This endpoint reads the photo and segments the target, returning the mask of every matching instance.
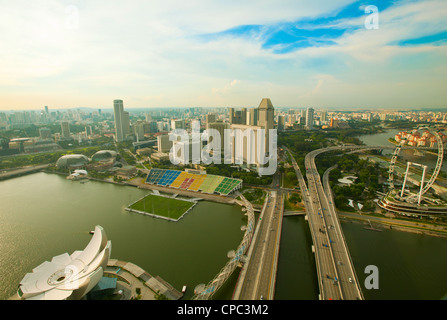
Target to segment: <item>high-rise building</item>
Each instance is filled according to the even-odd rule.
[[[51,130],[48,128],[44,127],[39,129],[40,139],[43,140],[51,139]]]
[[[123,101],[121,100],[114,100],[114,112],[115,126],[115,130],[116,134],[115,135],[115,141],[120,142],[124,141],[125,136],[126,132],[124,124],[124,118]]]
[[[122,138],[126,139],[127,135],[130,134],[131,130],[130,129],[130,117],[129,112],[125,111],[123,111],[123,115],[122,122],[123,122],[122,124],[124,128],[124,137]]]
[[[234,108],[229,108],[229,123],[232,124],[233,124],[234,120]]]
[[[158,151],[161,152],[165,153],[170,151],[172,147],[173,143],[173,142],[169,140],[169,135],[161,135],[157,137],[157,143]]]
[[[258,122],[258,109],[256,108],[251,108],[250,110],[249,108],[248,115],[247,124],[253,126],[257,126]]]
[[[314,109],[312,108],[307,108],[306,115],[306,119],[305,126],[307,130],[313,130],[314,118]]]
[[[213,129],[220,133],[220,150],[222,150],[224,149],[224,145],[225,139],[224,141],[225,133],[225,129],[229,129],[230,127],[231,126],[227,123],[221,122],[214,122],[210,123],[207,123],[207,127],[206,128],[208,132],[211,129]],[[212,145],[213,141],[210,137],[210,141],[207,143]]]
[[[260,163],[259,154],[265,151],[259,148],[263,148],[258,138],[258,131],[264,128],[257,126],[253,126],[238,124],[232,124],[231,127],[232,133],[230,145],[231,147],[231,159],[232,163],[239,164],[245,164],[249,167],[259,167]]]
[[[269,98],[263,98],[258,108],[258,125],[262,127],[267,130],[268,129],[273,129],[274,125],[274,108]]]
[[[326,123],[328,121],[327,118],[327,111],[321,111],[320,116],[320,121],[324,123]]]
[[[70,138],[70,131],[69,122],[67,121],[63,121],[62,123],[61,121],[62,138]]]
[[[278,120],[277,127],[278,131],[285,131],[285,116],[281,115],[278,116]]]
[[[179,119],[174,119],[172,120],[171,121],[171,128],[172,130],[179,129],[186,129],[186,127],[185,120]]]
[[[236,116],[234,121],[230,128],[232,132],[230,145],[232,156],[231,162],[238,164],[242,163],[247,165],[248,167],[252,166],[261,167],[262,165],[259,156],[265,156],[269,151],[269,144],[270,130],[274,128],[274,108],[269,98],[264,98],[261,102],[258,108],[248,111],[248,124],[236,123]],[[264,130],[264,144],[259,140],[258,133],[262,130]]]
[[[247,110],[246,108],[242,108],[240,112],[240,121],[241,123],[246,125],[247,123]]]
[[[208,124],[216,122],[216,114],[212,113],[208,113],[206,116],[206,123]]]
[[[200,140],[192,139],[191,138],[185,141],[177,140],[171,141],[173,149],[171,153],[172,159],[170,160],[182,165],[191,163],[195,164],[200,163],[201,157],[200,150],[201,152],[201,144]]]
[[[146,123],[140,120],[133,124],[133,128],[135,136],[136,136],[138,142],[144,138],[145,130],[145,125]]]
[[[265,130],[265,152],[268,153],[269,147],[269,138],[270,130],[275,128],[274,127],[274,108],[270,99],[268,98],[263,98],[258,108],[258,124],[256,124]]]
[[[242,110],[234,111],[234,108],[229,108],[229,114],[230,124],[239,124],[246,125],[247,123],[247,109],[245,108],[240,109]]]

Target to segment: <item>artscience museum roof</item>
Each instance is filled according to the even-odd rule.
[[[17,294],[20,300],[78,300],[85,296],[92,289],[93,289],[102,277],[111,253],[111,241],[108,241],[104,229],[100,226],[96,226],[91,240],[85,249],[81,251],[76,251],[69,255],[66,253],[52,258],[51,262],[46,261],[37,267],[33,269],[31,273],[26,274],[20,283]]]

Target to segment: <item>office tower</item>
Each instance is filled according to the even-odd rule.
[[[125,135],[124,119],[123,101],[121,100],[114,100],[114,112],[115,126],[115,130],[116,134],[115,135],[115,141],[120,142],[124,141]]]
[[[297,120],[295,115],[293,114],[289,114],[287,124],[288,122],[288,126],[293,127],[293,125]]]
[[[122,122],[124,130],[124,137],[122,138],[126,139],[127,135],[130,134],[130,117],[129,112],[125,111],[123,111],[123,115]]]
[[[228,111],[230,118],[229,116],[230,120],[230,124],[233,124],[234,118],[234,108],[229,108]]]
[[[234,111],[234,108],[229,108],[229,114],[230,124],[239,124],[246,125],[247,123],[247,109],[245,108],[240,109],[242,110]]]
[[[231,148],[231,159],[232,163],[237,164],[246,164],[248,168],[254,166],[259,167],[260,165],[259,152],[263,153],[265,152],[262,148],[261,142],[258,139],[258,131],[264,128],[257,126],[253,126],[238,124],[234,124],[230,127],[232,131],[230,146]]]
[[[285,131],[285,116],[281,115],[279,115],[278,118],[278,122],[277,127],[278,131]]]
[[[158,151],[161,152],[166,153],[170,151],[172,147],[173,143],[173,142],[169,140],[169,135],[161,135],[157,137],[157,143]]]
[[[231,126],[227,123],[221,122],[214,122],[210,123],[207,123],[207,127],[206,128],[209,133],[210,128],[211,129],[213,129],[219,132],[221,140],[220,141],[220,150],[224,150],[224,145],[225,129],[229,129],[230,127]],[[211,144],[213,141],[211,138],[209,142],[208,140],[208,144]],[[215,150],[217,149],[216,147]]]
[[[304,109],[300,111],[302,119],[303,118],[307,117],[306,116],[306,110]]]
[[[171,121],[171,128],[172,130],[179,129],[186,129],[186,127],[185,120],[178,119],[174,119],[172,120]]]
[[[51,132],[49,128],[46,128],[44,127],[39,129],[40,139],[43,140],[51,139]]]
[[[209,112],[206,116],[206,123],[208,124],[216,122],[216,114],[210,113]]]
[[[247,122],[249,122],[246,124],[253,126],[257,126],[258,122],[258,109],[256,108],[253,108],[249,109]]]
[[[88,136],[92,135],[93,131],[92,126],[86,126],[85,128],[85,132],[87,136]]]
[[[245,124],[246,126],[247,122],[247,110],[246,108],[242,108],[241,110],[240,117],[240,122],[241,124]]]
[[[185,141],[177,140],[172,141],[173,151],[171,154],[173,162],[178,164],[185,165],[191,163],[200,163],[201,142],[191,138]],[[200,152],[196,152],[197,149]]]
[[[274,115],[274,108],[272,104],[270,99],[266,98],[263,98],[258,108],[258,125],[265,128],[266,129],[273,129],[274,119],[273,121]]]
[[[307,108],[306,115],[306,119],[305,126],[307,130],[313,130],[314,113],[314,109],[312,108]]]
[[[327,111],[321,111],[320,116],[320,121],[326,123],[328,121],[327,118]]]
[[[139,120],[134,124],[133,125],[133,130],[135,135],[137,139],[137,141],[139,141],[144,138],[145,130],[145,125],[146,123],[140,120]]]
[[[269,138],[270,130],[275,128],[274,127],[274,108],[270,99],[268,98],[263,98],[258,108],[258,124],[256,124],[264,129],[265,129],[265,153],[268,153],[269,147]]]
[[[61,121],[62,138],[70,138],[70,133],[69,122],[65,121],[63,121],[62,123]]]
[[[45,106],[45,112],[48,116],[49,112],[48,106]]]

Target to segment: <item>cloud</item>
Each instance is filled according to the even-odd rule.
[[[230,90],[240,83],[240,81],[238,80],[233,80],[228,84],[221,88],[212,88],[212,90],[211,90],[213,94],[218,94],[220,95],[228,93]]]
[[[432,86],[431,95],[420,93],[422,98],[439,102],[446,96],[437,84],[446,79],[445,44],[439,40],[447,27],[447,3],[443,0],[397,1],[379,1],[380,30],[366,30],[364,26],[365,14],[361,9],[367,1],[341,0],[307,1],[301,0],[263,1],[227,1],[224,6],[220,1],[133,1],[124,5],[122,1],[63,1],[49,0],[39,4],[16,0],[0,7],[3,12],[0,55],[1,108],[8,108],[14,104],[36,108],[46,105],[45,99],[70,107],[95,103],[111,104],[115,95],[122,97],[134,97],[132,106],[221,105],[249,105],[258,103],[260,92],[269,96],[279,104],[285,105],[341,103],[345,101],[358,103],[368,88],[375,88],[385,96],[390,95],[382,82],[408,83],[404,88],[416,87],[423,79]],[[71,16],[65,11],[70,5],[78,9],[78,28],[65,28],[66,22]],[[392,103],[411,103],[402,92]]]

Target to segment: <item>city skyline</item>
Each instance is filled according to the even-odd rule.
[[[3,72],[0,78],[2,99],[0,110],[41,110],[46,106],[53,110],[86,107],[111,109],[116,96],[125,101],[127,108],[194,107],[254,107],[260,97],[270,97],[276,107],[305,108],[385,109],[432,108],[446,108],[444,84],[447,77],[446,53],[447,25],[447,2],[439,0],[398,1],[364,1],[339,0],[335,1],[290,1],[255,3],[248,2],[219,4],[210,1],[188,3],[169,1],[156,5],[139,1],[124,6],[116,1],[109,2],[106,10],[100,1],[78,2],[47,1],[45,5],[17,2],[0,5],[4,16],[0,23],[5,31],[0,36],[3,46],[0,55]],[[378,7],[378,29],[368,29],[364,24],[371,15],[365,9],[370,4]]]

